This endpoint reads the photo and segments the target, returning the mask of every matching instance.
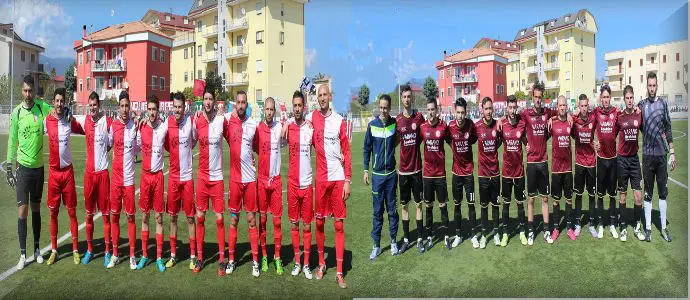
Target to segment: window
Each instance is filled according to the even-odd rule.
[[[86,79],[86,87],[87,91],[91,91],[91,88],[90,79],[88,76]]]
[[[521,69],[524,70],[525,68],[525,63],[523,62],[521,62]]]
[[[584,61],[583,57],[584,55],[582,51],[580,54],[581,63],[582,62]]]
[[[628,62],[628,66],[630,69],[631,65],[631,60],[629,60]]]
[[[262,8],[262,1],[257,1],[256,6],[257,15],[261,15],[262,11],[261,12]]]
[[[682,95],[675,95],[675,105],[680,106],[684,105],[683,104],[683,99]]]
[[[184,72],[184,82],[188,82],[188,72]]]
[[[263,42],[263,31],[257,31],[256,34],[256,44],[262,44]]]
[[[197,78],[198,80],[202,80],[202,72],[203,71],[199,70],[197,72]]]
[[[281,61],[280,70],[281,70],[281,74],[285,73],[284,72],[284,66],[285,62],[283,61]]]
[[[256,64],[257,73],[262,73],[263,71],[263,62],[262,60],[258,60],[257,59]]]
[[[158,81],[156,76],[152,76],[151,79],[151,88],[152,90],[156,90],[156,86],[158,85]]]
[[[680,59],[680,55],[677,51],[676,56],[676,61],[678,62]]]
[[[566,52],[565,55],[565,61],[571,61],[571,52]]]
[[[451,88],[450,85],[447,89],[447,95],[449,95],[450,97],[451,93]]]
[[[511,81],[511,88],[514,88],[514,81]]]
[[[30,59],[31,62],[35,62],[35,54],[32,53]]]
[[[571,75],[570,71],[566,71],[565,74],[565,78],[566,80],[570,80],[570,73]]]
[[[83,80],[81,79],[79,79],[79,91],[82,92],[83,90]]]
[[[104,77],[102,76],[98,76],[96,77],[95,78],[95,88],[97,92],[99,92],[103,89],[104,83]]]
[[[640,75],[640,83],[643,83],[643,75]]]
[[[79,65],[82,65],[83,63],[83,53],[79,53]]]
[[[189,24],[189,21],[186,17],[185,19],[184,17],[183,22],[185,25]]]
[[[25,61],[26,59],[25,55],[25,51],[23,50],[22,49],[20,54],[21,58],[21,61]]]
[[[159,89],[162,91],[166,90],[165,89],[165,79],[164,77],[160,77],[159,80]]]
[[[653,65],[655,61],[655,57],[653,55],[651,58],[651,62]]]
[[[280,45],[284,45],[285,35],[285,33],[281,31],[279,37],[279,41]]]
[[[666,63],[666,55],[663,55],[662,58],[662,62],[665,63]]]
[[[198,45],[197,48],[197,54],[199,57],[202,56],[202,45]]]
[[[112,50],[111,48],[111,59],[116,59],[118,55],[118,51],[117,51],[118,49],[117,48],[113,48]]]
[[[91,51],[92,50],[87,50],[86,55],[86,62],[88,63],[92,60]]]
[[[441,90],[441,98],[445,97],[444,96],[444,92],[445,91]]]
[[[677,80],[680,80],[680,73],[681,72],[677,71],[676,75],[678,76],[676,76]]]
[[[641,57],[639,60],[639,65],[642,66],[643,66],[643,60]]]
[[[161,48],[160,53],[160,62],[165,62],[165,50],[162,50]]]
[[[158,51],[157,47],[152,47],[152,51],[151,58],[152,56],[152,61],[154,61],[154,62],[158,60]]]
[[[285,8],[284,9],[284,5],[285,4],[281,3],[281,16],[284,16]]]
[[[444,79],[444,75],[445,73],[442,69],[440,72],[440,78],[443,79]]]
[[[95,60],[101,61],[104,60],[104,56],[105,56],[103,48],[99,48],[95,49]]]
[[[628,84],[631,84],[631,76],[629,76]]]
[[[525,79],[522,79],[521,83],[524,88],[525,85]]]
[[[184,50],[184,59],[188,59],[188,50],[186,47]]]
[[[571,92],[570,91],[566,91],[566,96],[565,94],[566,99],[570,99],[570,94]]]
[[[259,101],[263,101],[262,89],[261,91],[261,89],[257,89],[256,92],[256,100]]]
[[[197,32],[201,32],[202,30],[202,22],[201,20],[197,20],[196,22],[197,28]]]

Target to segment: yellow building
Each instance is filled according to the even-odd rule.
[[[193,59],[186,60],[178,66],[174,61],[171,68],[182,73],[192,70],[189,79],[204,79],[207,71],[215,72],[223,78],[225,89],[233,94],[240,89],[247,92],[250,105],[262,107],[264,99],[270,96],[279,100],[291,99],[292,94],[298,87],[304,75],[305,70],[304,59],[304,5],[309,1],[291,0],[263,0],[253,1],[231,0],[194,0],[188,16],[195,22]],[[188,37],[180,38],[179,47],[173,46],[173,60],[184,55],[185,48],[189,52]]]
[[[609,52],[605,53],[605,59],[607,63],[605,74],[612,92],[612,104],[617,105],[623,105],[623,90],[626,85],[632,85],[636,101],[647,97],[646,80],[647,75],[652,72],[656,72],[658,86],[657,95],[666,98],[670,105],[686,106],[688,98],[687,87],[687,54],[688,40],[667,43],[649,45],[641,48]]]
[[[568,99],[574,99],[583,93],[592,98],[595,87],[595,38],[598,31],[594,17],[589,11],[584,9],[577,12],[540,22],[529,27],[518,30],[515,39],[520,48],[519,55],[508,58],[507,86],[509,94],[521,91],[528,93],[533,83],[538,80],[544,83],[548,94],[553,97],[563,95]]]

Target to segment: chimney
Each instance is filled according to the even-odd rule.
[[[446,50],[443,51],[444,58],[446,58],[447,54]]]
[[[86,25],[83,25],[83,38],[85,38],[87,36]]]

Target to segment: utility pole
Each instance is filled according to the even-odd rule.
[[[9,78],[10,86],[10,113],[14,106],[13,104],[14,88],[14,56],[13,58],[14,52],[14,21],[15,9],[14,0],[12,2],[12,18],[11,16],[12,23],[10,27],[10,33],[11,37],[10,42],[11,46],[10,53],[10,74]]]

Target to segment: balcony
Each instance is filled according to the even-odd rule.
[[[232,59],[244,57],[248,56],[248,51],[247,46],[234,46],[236,47],[231,47],[226,49],[225,52],[226,59]]]
[[[624,52],[622,51],[617,51],[613,52],[605,53],[605,59],[606,61],[621,60],[624,58]]]
[[[527,74],[536,73],[537,71],[537,67],[535,66],[528,66],[530,67],[526,67],[523,71],[527,73]]]
[[[207,52],[202,55],[202,60],[201,58],[202,63],[207,63],[216,62],[218,57],[217,52],[213,51],[209,52]]]
[[[243,30],[248,29],[248,23],[246,18],[244,17],[238,19],[232,20],[229,23],[226,27],[226,30],[228,33]]]
[[[529,49],[521,51],[521,53],[522,55],[530,57],[531,56],[536,56],[536,49],[534,48],[530,49]]]
[[[550,62],[552,63],[547,63],[544,68],[545,71],[549,71],[558,70],[559,68],[559,63],[557,62]]]
[[[121,72],[126,71],[126,60],[122,60],[112,59],[114,60],[92,61],[91,64],[91,72]]]
[[[555,43],[547,45],[544,48],[544,53],[548,53],[552,52],[559,51],[559,44]]]
[[[173,47],[176,47],[185,45],[190,44],[195,42],[195,36],[193,32],[191,33],[185,33],[179,34],[173,37]]]
[[[248,85],[248,78],[247,73],[236,73],[231,76],[230,81],[225,81],[223,86],[230,87],[244,86]]]
[[[466,74],[464,75],[454,75],[452,78],[452,83],[469,83],[478,82],[478,78],[477,78],[476,74]]]
[[[556,89],[560,87],[560,84],[558,80],[554,80],[552,81],[546,81],[545,84],[545,88],[548,89]]]
[[[658,66],[659,62],[658,60],[653,61],[649,60],[646,60],[645,63],[647,70],[658,70]]]
[[[610,82],[609,84],[609,88],[610,86],[612,92],[618,91],[622,91],[622,86],[620,82]]]
[[[217,36],[218,32],[218,27],[215,23],[214,25],[207,26],[206,25],[202,31],[202,37],[207,38],[215,36]]]
[[[615,66],[611,67],[610,67],[605,70],[605,75],[610,77],[613,76],[619,76],[623,74],[623,68]]]

